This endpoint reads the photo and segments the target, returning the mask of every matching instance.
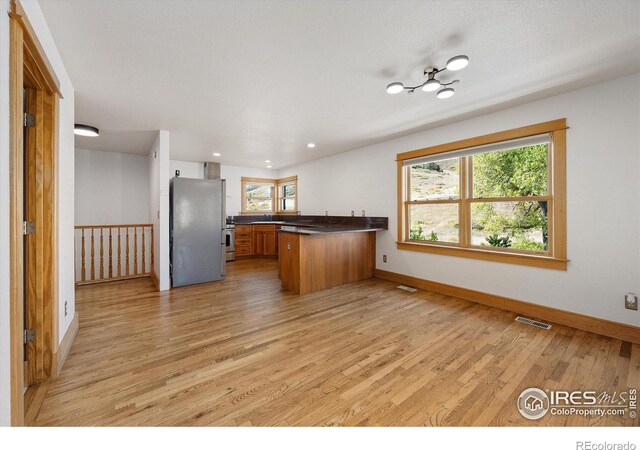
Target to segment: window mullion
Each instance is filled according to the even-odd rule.
[[[466,247],[470,246],[470,205],[468,201],[471,188],[470,184],[471,169],[468,157],[461,157],[459,165],[460,167],[460,209],[459,222],[460,242],[461,246]]]

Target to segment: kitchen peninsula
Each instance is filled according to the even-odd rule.
[[[276,233],[277,251],[279,262],[279,275],[283,288],[298,294],[305,294],[373,277],[375,265],[376,231],[388,230],[388,217],[315,216],[284,216],[252,217],[233,217],[237,227],[249,225],[263,227],[268,223],[272,224]]]

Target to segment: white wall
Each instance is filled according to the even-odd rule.
[[[189,178],[204,179],[204,163],[199,162],[195,162],[174,160],[170,160],[169,170],[169,174],[170,178],[175,177],[175,171],[180,169],[180,177],[185,178]]]
[[[148,217],[149,223],[154,223],[154,270],[159,282],[159,289],[162,291],[170,288],[169,267],[169,183],[170,175],[169,171],[170,135],[168,131],[160,130],[148,155],[149,181],[149,213]]]
[[[635,75],[442,127],[282,170],[279,176],[298,175],[300,207],[304,214],[350,214],[351,210],[366,210],[367,216],[389,216],[389,230],[377,234],[377,268],[508,297],[633,325],[640,326],[640,313],[624,309],[623,296],[626,292],[640,292],[640,75]],[[567,250],[570,261],[566,272],[439,255],[397,250],[395,245],[397,222],[395,157],[397,153],[550,120],[565,117],[570,128],[567,132]],[[382,254],[388,255],[388,263],[382,263]]]
[[[138,155],[112,152],[81,149],[76,148],[75,153],[75,225],[121,224],[136,224],[147,223],[149,218],[149,159],[147,155]]]
[[[73,252],[74,198],[74,138],[73,134],[74,114],[74,94],[73,87],[38,4],[36,1],[28,0],[21,3],[35,33],[59,80],[63,98],[60,102],[59,113],[59,154],[57,162],[58,172],[58,256],[58,296],[60,304],[58,320],[58,342],[62,340],[75,314],[74,270]],[[9,178],[8,174],[9,156],[9,138],[7,134],[9,117],[9,35],[8,31],[9,23],[7,13],[10,9],[8,0],[0,0],[0,126],[2,131],[0,135],[0,245],[2,249],[0,260],[0,425],[8,425],[10,421],[9,394],[10,390],[9,363],[9,293],[8,289],[9,273],[9,262],[8,258],[9,238],[8,230],[9,220]],[[67,302],[67,316],[64,309],[64,302]]]

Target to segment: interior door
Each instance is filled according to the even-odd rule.
[[[36,160],[37,149],[35,121],[36,95],[35,89],[24,88],[23,93],[24,116],[23,129],[23,193],[24,231],[23,240],[24,294],[23,298],[24,324],[23,334],[24,338],[24,368],[25,388],[37,381],[36,346],[35,334],[36,322],[36,291],[38,283],[36,267],[37,256],[37,247],[34,242],[37,210],[36,203],[37,184],[36,177]]]

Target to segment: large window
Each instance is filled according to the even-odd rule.
[[[560,269],[566,269],[565,203],[565,137],[566,123],[563,119],[532,126],[405,153],[398,154],[399,200],[399,226],[398,247],[405,250],[413,250]]]
[[[244,205],[243,211],[252,212],[269,212],[273,211],[275,183],[271,180],[253,179],[243,179]]]
[[[251,178],[245,177],[241,178],[242,184],[242,213],[246,214],[259,213],[297,213],[297,176],[278,179]]]

